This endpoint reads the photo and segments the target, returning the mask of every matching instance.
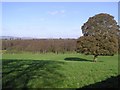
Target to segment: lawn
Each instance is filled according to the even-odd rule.
[[[101,82],[110,78],[118,76],[118,55],[110,56],[99,56],[97,62],[92,62],[93,56],[91,55],[85,56],[87,55],[78,54],[74,53],[64,54],[54,54],[50,53],[44,54],[35,53],[37,54],[27,53],[23,53],[21,54],[3,54],[2,57],[2,69],[3,67],[2,74],[2,84],[3,88],[48,88],[79,88],[83,87],[100,82]],[[116,87],[114,86],[110,86],[114,84],[110,83],[107,83],[106,86],[109,87]]]

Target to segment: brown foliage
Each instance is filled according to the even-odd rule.
[[[31,40],[2,40],[2,49],[5,50],[13,52],[14,51],[19,52],[23,51],[34,52],[46,53],[47,52],[60,53],[71,52],[75,51],[76,47],[76,40],[74,39],[33,39],[35,40],[29,39]]]

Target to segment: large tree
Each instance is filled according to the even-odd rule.
[[[116,20],[115,22],[114,17],[108,14],[104,13],[99,13],[101,14],[98,14],[94,16],[89,18],[87,22],[85,23],[84,24],[81,28],[82,29],[83,37],[82,35],[79,39],[78,37],[77,44],[77,52],[79,53],[83,53],[87,55],[94,55],[94,61],[96,61],[98,56],[103,55],[115,55],[113,54],[117,53],[118,49],[118,41],[119,29],[119,25],[118,27]]]

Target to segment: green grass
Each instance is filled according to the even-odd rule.
[[[50,53],[44,54],[36,54],[28,53],[25,53],[21,54],[3,54],[2,58],[3,68],[3,88],[12,87],[23,88],[21,87],[32,88],[80,88],[89,85],[89,84],[93,84],[97,82],[100,82],[109,78],[113,76],[117,76],[118,74],[118,55],[112,56],[99,56],[97,62],[92,62],[93,56],[91,55],[85,56],[87,55],[77,54],[54,54]]]

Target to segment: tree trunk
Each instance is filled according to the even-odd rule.
[[[94,62],[98,61],[97,60],[98,55],[94,55],[93,63]]]

